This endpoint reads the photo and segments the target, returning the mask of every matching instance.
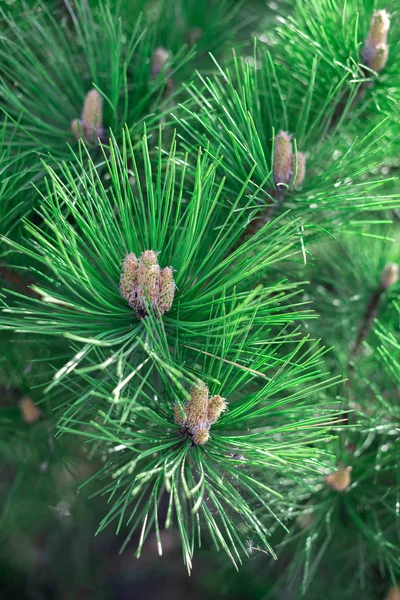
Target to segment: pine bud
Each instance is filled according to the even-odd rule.
[[[103,98],[96,89],[91,89],[86,95],[80,122],[76,119],[72,121],[71,126],[73,133],[78,140],[83,135],[88,143],[94,143],[98,138],[103,136],[104,132],[102,120],[103,114]]]
[[[153,53],[152,64],[152,74],[155,76],[159,75],[166,65],[169,57],[169,53],[166,49],[162,47],[158,47]]]
[[[297,155],[297,171],[296,178],[294,184],[294,189],[298,189],[302,184],[304,180],[306,172],[306,156],[303,152],[298,152]]]
[[[344,467],[332,473],[326,477],[326,483],[329,487],[335,491],[340,492],[345,491],[349,486],[351,482],[351,474],[350,476],[351,468],[349,467]]]
[[[399,266],[395,263],[388,263],[383,270],[380,281],[382,290],[385,290],[395,284],[399,279]]]
[[[368,35],[366,46],[372,47],[387,42],[387,36],[390,26],[390,18],[386,10],[380,10],[375,12],[372,18]]]
[[[157,254],[153,250],[149,250],[142,253],[138,268],[138,289],[137,293],[138,309],[146,312],[147,305],[149,305],[155,309],[158,307],[160,296],[160,269],[157,258]]]
[[[274,143],[274,158],[273,171],[274,181],[276,185],[283,184],[288,184],[292,181],[293,175],[293,166],[294,162],[293,151],[291,140],[291,136],[286,132],[281,130],[275,138]]]
[[[142,253],[139,259],[132,253],[128,254],[124,260],[122,272],[120,280],[120,290],[121,294],[127,301],[130,306],[136,311],[138,318],[144,318],[149,312],[148,308],[152,308],[158,317],[162,316],[166,311],[170,310],[174,298],[175,286],[173,278],[173,272],[171,267],[166,267],[161,272],[156,253],[152,249]]]
[[[80,139],[81,135],[81,131],[80,122],[78,119],[74,119],[71,123],[71,128],[73,133],[76,138],[76,139]]]
[[[210,425],[216,422],[220,416],[223,411],[226,410],[227,405],[225,399],[218,395],[215,395],[209,399],[208,408],[208,414],[207,412],[208,421]]]
[[[209,431],[209,427],[205,426],[199,427],[195,432],[193,435],[192,440],[193,438],[193,443],[197,445],[202,445],[206,443],[209,440],[210,436]]]
[[[23,421],[28,424],[32,424],[36,422],[40,418],[41,414],[41,410],[37,407],[32,398],[28,396],[24,396],[19,403],[22,417]]]
[[[376,46],[374,55],[371,58],[369,62],[369,67],[375,71],[380,72],[385,66],[387,62],[389,51],[388,45],[383,43]]]
[[[386,597],[386,600],[400,600],[400,588],[398,587],[392,587],[389,591]]]
[[[169,311],[172,305],[174,297],[175,291],[175,283],[173,277],[173,272],[171,267],[165,267],[161,272],[160,298],[159,303],[159,307],[161,314]]]
[[[86,94],[82,115],[82,120],[88,130],[86,136],[92,135],[94,137],[97,128],[102,128],[103,100],[103,98],[96,89],[92,89]]]
[[[177,424],[181,426],[184,426],[186,421],[186,414],[184,410],[182,409],[178,403],[175,403],[174,408],[174,419]]]
[[[207,426],[208,398],[209,391],[207,386],[202,382],[198,382],[197,384],[192,386],[190,390],[190,395],[191,399],[188,403],[186,410],[187,420],[187,426],[191,429],[201,426]]]
[[[134,253],[130,253],[125,258],[123,265],[123,269],[120,280],[120,288],[121,294],[132,308],[136,309],[137,305],[137,287],[138,283],[137,278],[138,260]]]
[[[226,408],[227,404],[224,398],[218,395],[209,398],[209,391],[207,386],[203,382],[199,381],[190,388],[190,399],[183,411],[176,402],[174,406],[174,419],[184,430],[187,436],[191,439],[193,444],[198,445],[202,445],[207,442],[210,436],[209,431],[212,424],[215,423],[221,414]]]
[[[390,20],[389,16],[385,10],[381,10],[374,13],[371,23],[367,39],[361,54],[363,62],[369,67],[377,72],[381,71],[386,64],[388,58],[389,48],[387,44],[387,37],[390,26]]]
[[[188,45],[191,47],[197,44],[203,35],[203,30],[199,27],[194,27],[190,29],[187,37],[188,41]]]

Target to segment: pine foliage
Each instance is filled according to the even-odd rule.
[[[1,507],[0,520],[5,548],[12,547],[27,514],[23,499],[39,472],[38,494],[31,498],[38,516],[26,535],[32,540],[46,525],[46,506],[59,513],[75,506],[89,530],[86,535],[115,533],[122,551],[141,557],[152,539],[164,561],[169,561],[165,530],[178,540],[188,573],[209,552],[214,566],[210,575],[218,588],[217,550],[229,558],[218,558],[219,574],[231,563],[241,571],[220,584],[230,597],[272,598],[395,598],[400,577],[398,388],[400,383],[398,210],[399,24],[396,3],[380,6],[374,0],[270,2],[131,0],[124,1],[13,1],[0,10],[0,329],[3,352],[0,358]],[[98,524],[87,516],[95,506]]]

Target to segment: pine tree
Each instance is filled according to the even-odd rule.
[[[166,0],[13,2],[0,11],[0,221],[1,335],[0,382],[2,566],[16,573],[41,572],[39,555],[62,562],[63,539],[91,548],[79,557],[81,569],[74,585],[70,580],[71,564],[46,576],[55,596],[80,597],[98,563],[111,561],[115,572],[104,570],[106,597],[116,597],[112,581],[126,577],[118,553],[139,558],[147,571],[183,562],[188,573],[207,568],[207,580],[196,584],[216,598],[397,598],[400,580],[398,387],[400,383],[398,181],[399,27],[396,3],[379,6],[372,0],[301,0],[283,3]],[[30,576],[27,598],[44,589],[39,576]],[[10,575],[5,591],[10,596],[23,593]],[[155,562],[148,549],[154,545],[163,562]],[[181,558],[170,551],[179,540]]]

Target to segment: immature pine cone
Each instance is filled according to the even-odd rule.
[[[386,595],[386,600],[400,600],[400,587],[395,586],[397,587],[392,587],[389,591],[387,597]]]
[[[162,47],[157,47],[153,54],[152,63],[152,74],[156,76],[159,75],[166,65],[169,57],[169,53],[166,49]]]
[[[389,52],[389,47],[387,43],[387,37],[390,26],[390,19],[388,13],[384,10],[379,10],[373,15],[368,36],[361,54],[362,59],[365,65],[378,72],[382,70],[386,64]]]
[[[42,413],[40,409],[34,402],[32,398],[28,396],[24,396],[19,403],[22,418],[25,423],[30,424],[35,423],[40,417]]]
[[[182,411],[177,402],[174,407],[174,412],[175,422],[179,425],[184,428],[188,436],[195,445],[202,445],[206,443],[210,437],[209,431],[212,424],[216,422],[227,406],[225,399],[218,395],[213,396],[209,399],[209,392],[208,387],[201,380],[190,388],[190,399]]]
[[[381,277],[381,287],[384,291],[395,284],[399,279],[400,274],[399,273],[399,266],[395,263],[390,263],[385,266],[382,272]]]
[[[335,491],[342,492],[346,490],[349,486],[351,482],[351,468],[347,468],[343,467],[327,476],[325,481],[328,486]]]
[[[86,95],[82,114],[80,120],[76,119],[73,120],[71,126],[74,134],[77,139],[81,138],[82,136],[90,143],[95,143],[98,138],[102,138],[104,135],[104,131],[102,119],[103,117],[103,98],[96,89],[91,89]]]
[[[160,317],[171,308],[174,297],[175,289],[172,268],[167,267],[161,270],[158,263],[157,254],[151,250],[147,250],[137,259],[134,253],[130,253],[125,257],[120,282],[120,291],[122,296],[126,299],[128,303],[136,312],[138,318],[143,318],[149,314],[149,308],[152,308],[156,316]]]
[[[292,136],[286,132],[281,130],[275,138],[274,143],[274,158],[273,173],[275,185],[284,184],[288,185],[292,183],[296,164],[296,157],[293,152],[293,148],[291,140]],[[306,155],[301,152],[297,152],[297,172],[295,181],[293,183],[293,188],[296,189],[300,187],[304,180],[306,172]]]

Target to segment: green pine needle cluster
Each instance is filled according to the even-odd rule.
[[[49,507],[81,506],[74,497],[78,485],[87,507],[96,506],[99,524],[91,526],[90,536],[112,530],[121,541],[122,551],[141,557],[150,538],[166,561],[165,531],[179,539],[186,570],[196,569],[196,557],[222,550],[240,572],[225,583],[231,597],[272,598],[391,598],[400,580],[399,491],[400,282],[398,160],[400,80],[397,68],[400,34],[396,5],[378,6],[374,0],[269,2],[135,0],[54,2],[14,0],[0,10],[0,335],[3,351],[0,358],[1,510],[5,546],[10,545],[27,509],[17,500],[31,483],[33,469],[39,473]],[[36,523],[38,532],[46,520],[43,504]],[[325,574],[333,573],[329,586]]]

